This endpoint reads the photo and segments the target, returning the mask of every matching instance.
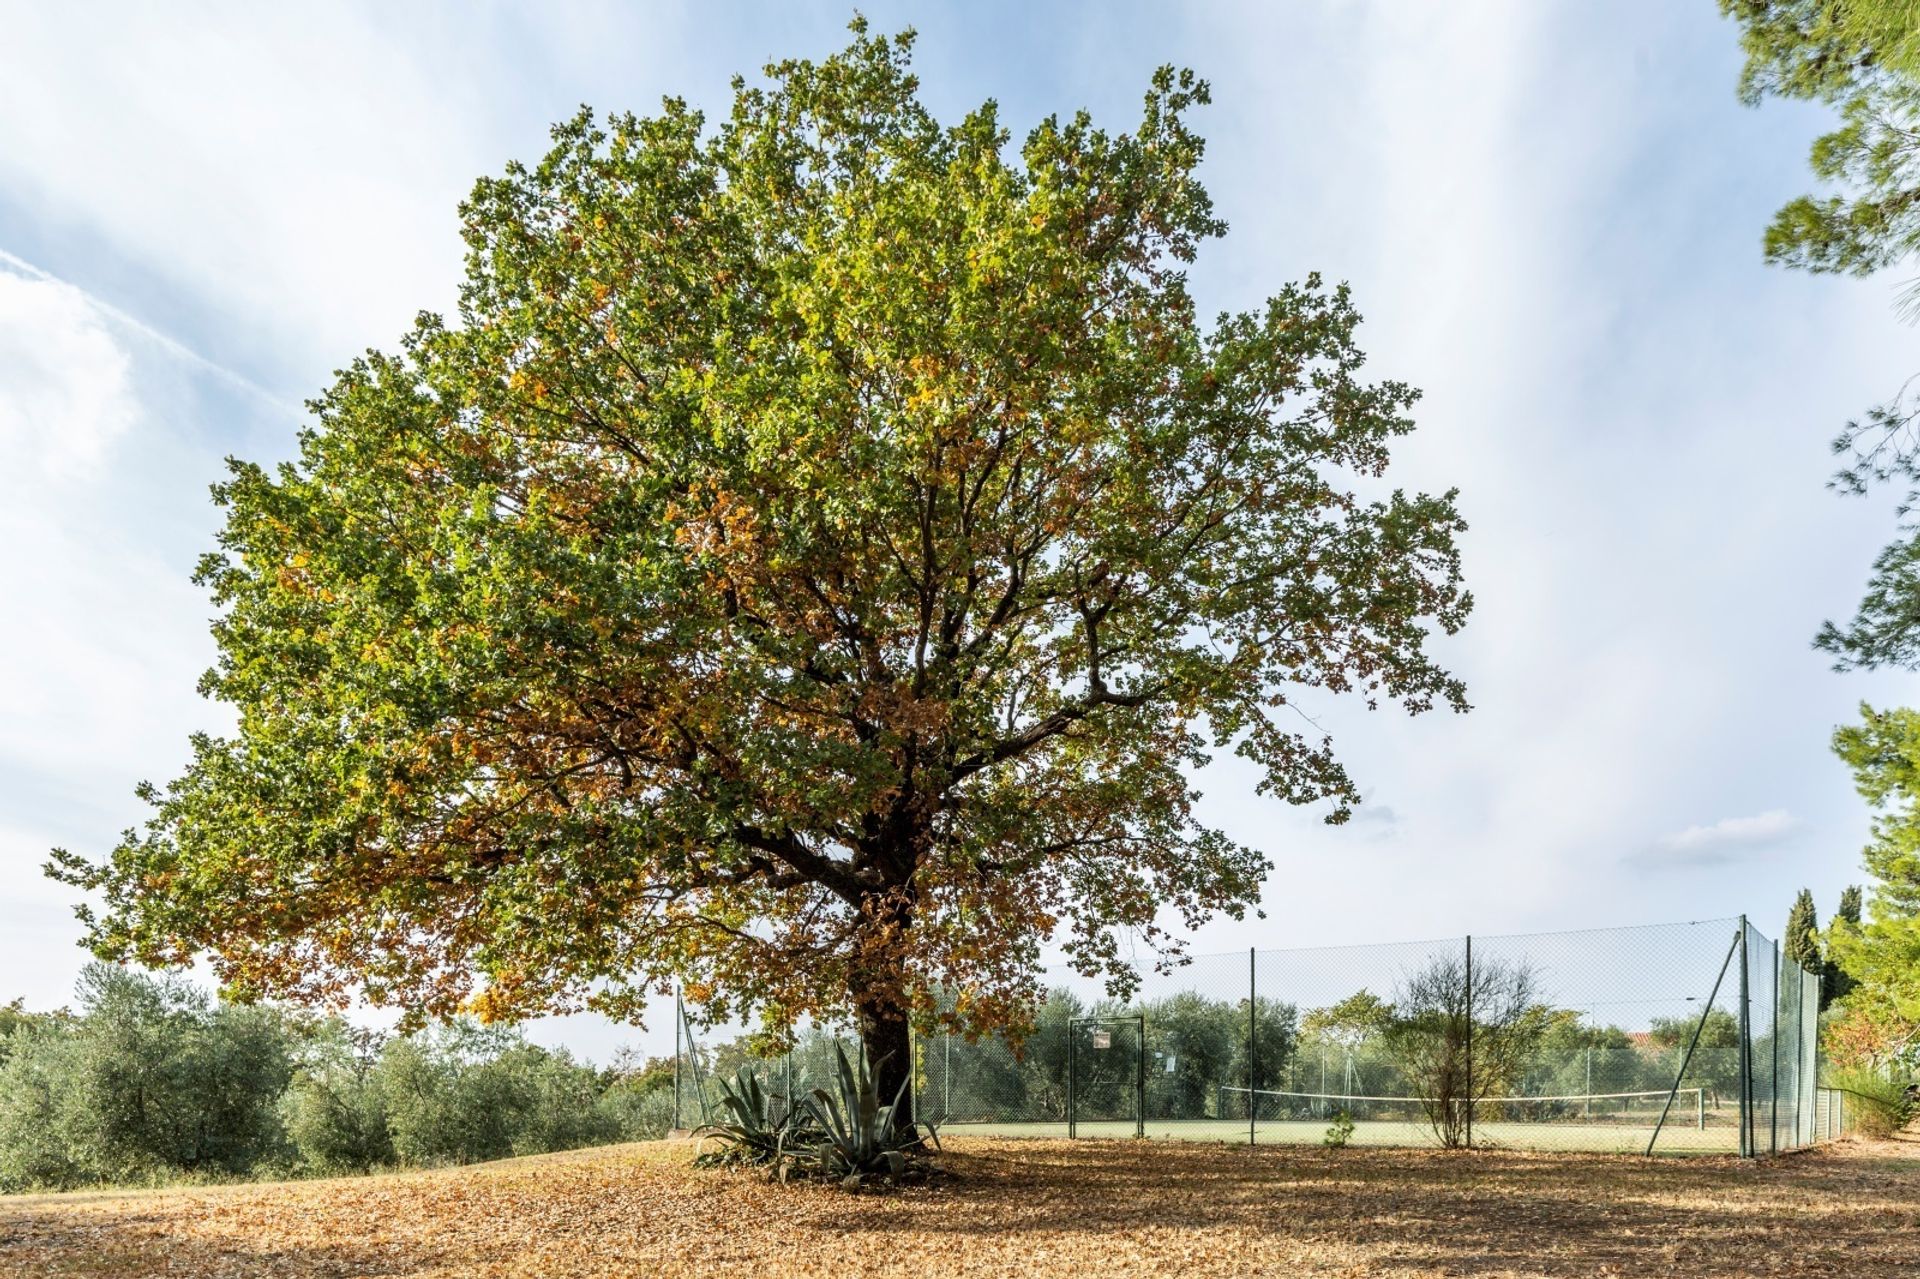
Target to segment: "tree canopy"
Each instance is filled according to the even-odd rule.
[[[1786,957],[1817,977],[1822,971],[1822,954],[1817,911],[1811,891],[1803,888],[1797,895],[1789,913],[1781,944]]]
[[[1082,115],[1042,120],[1015,150],[992,102],[944,126],[917,99],[907,37],[872,38],[860,23],[843,53],[771,66],[715,129],[679,99],[649,117],[576,115],[540,162],[479,182],[461,212],[468,255],[457,323],[424,313],[399,350],[356,359],[316,403],[296,461],[272,470],[239,461],[217,492],[226,527],[198,573],[221,609],[205,691],[239,710],[232,735],[198,737],[185,775],[145,794],[153,815],[102,861],[56,852],[54,874],[105,899],[87,923],[100,954],[174,964],[204,953],[236,992],[326,1002],[358,992],[416,1014],[514,1017],[584,1004],[626,1017],[671,979],[712,1015],[755,1012],[776,1032],[805,1014],[852,1014],[876,1059],[902,1072],[908,1019],[975,1029],[1022,1022],[1036,1002],[1040,945],[1056,934],[1081,969],[1126,984],[1122,935],[1177,953],[1159,921],[1245,911],[1269,863],[1196,817],[1195,769],[1225,748],[1258,764],[1264,793],[1344,819],[1359,792],[1302,705],[1316,690],[1419,710],[1467,703],[1428,647],[1466,619],[1453,495],[1408,495],[1377,483],[1417,393],[1397,381],[1364,381],[1349,292],[1309,276],[1253,311],[1200,321],[1183,273],[1202,243],[1226,231],[1195,174],[1204,146],[1188,120],[1209,89],[1189,72],[1157,71],[1136,130],[1111,134]]]
[[[1874,878],[1865,923],[1859,921],[1857,899],[1850,919],[1844,906],[1829,934],[1831,948],[1849,980],[1844,997],[1847,1021],[1857,1023],[1849,1035],[1857,1055],[1881,1064],[1899,1057],[1920,1041],[1920,711],[1905,709],[1882,711],[1862,705],[1862,723],[1836,731],[1834,749],[1853,771],[1858,791],[1875,812],[1864,864]]]
[[[1817,139],[1810,165],[1827,192],[1795,198],[1779,210],[1764,236],[1765,255],[1770,262],[1810,271],[1864,276],[1911,262],[1920,254],[1920,24],[1912,0],[1721,0],[1721,10],[1739,22],[1747,61],[1740,80],[1740,96],[1751,105],[1773,95],[1837,107],[1840,126]],[[1823,625],[1815,642],[1843,667],[1920,664],[1920,529],[1909,525],[1876,559],[1864,599],[1850,623]],[[1835,481],[1843,491],[1858,493],[1881,481],[1901,482],[1908,491],[1902,514],[1920,498],[1920,408],[1911,381],[1890,399],[1844,427],[1833,443],[1844,464]],[[1920,293],[1909,284],[1902,305],[1911,315],[1920,307]]]

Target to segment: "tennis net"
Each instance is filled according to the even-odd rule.
[[[1472,1102],[1475,1123],[1548,1123],[1651,1126],[1667,1111],[1667,1123],[1707,1128],[1709,1113],[1705,1088],[1689,1087],[1680,1089],[1542,1096],[1529,1095],[1486,1097]],[[1254,1120],[1263,1123],[1323,1121],[1342,1113],[1357,1123],[1423,1124],[1446,1103],[1434,1098],[1281,1091],[1220,1085],[1218,1089],[1220,1116],[1246,1119],[1252,1106]]]

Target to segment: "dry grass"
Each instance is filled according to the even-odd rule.
[[[892,1195],[853,1195],[822,1187],[778,1188],[751,1174],[695,1172],[684,1143],[629,1146],[439,1172],[291,1184],[0,1199],[0,1274],[10,1276],[199,1277],[333,1276],[488,1277],[882,1275],[1448,1275],[1913,1276],[1920,1273],[1920,1138],[1839,1146],[1752,1164],[1718,1158],[1651,1160],[1600,1156],[1236,1147],[1170,1143],[965,1140],[949,1151],[955,1181]]]

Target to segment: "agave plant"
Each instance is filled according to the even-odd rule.
[[[696,1136],[713,1139],[719,1145],[696,1156],[696,1167],[778,1165],[797,1148],[810,1144],[816,1135],[808,1130],[808,1115],[787,1105],[785,1097],[767,1089],[749,1066],[740,1067],[733,1082],[718,1080],[722,1104],[732,1121],[709,1124],[696,1131]]]
[[[914,1125],[895,1123],[906,1089],[905,1080],[889,1105],[881,1105],[874,1069],[850,1061],[843,1047],[836,1045],[837,1067],[836,1093],[817,1088],[801,1101],[819,1136],[792,1156],[797,1169],[811,1175],[839,1180],[846,1188],[856,1188],[868,1177],[904,1178],[914,1166],[912,1155],[922,1142]]]

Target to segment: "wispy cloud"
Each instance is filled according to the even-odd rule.
[[[89,293],[5,249],[0,249],[0,299],[9,295],[3,291],[9,280],[42,287],[41,292],[64,300],[74,323],[98,329],[104,322],[155,347],[163,355],[196,372],[206,374],[255,401],[296,417],[302,414],[302,407],[277,395],[252,380],[208,358],[123,309]]]
[[[1635,860],[1694,866],[1725,864],[1755,851],[1781,843],[1799,830],[1803,824],[1785,809],[1772,809],[1751,816],[1727,817],[1707,825],[1692,825],[1661,838],[1656,849]]]
[[[0,445],[15,465],[0,485],[36,484],[47,478],[68,478],[91,470],[136,420],[138,410],[129,386],[130,359],[108,330],[102,315],[80,291],[45,276],[0,273]]]

